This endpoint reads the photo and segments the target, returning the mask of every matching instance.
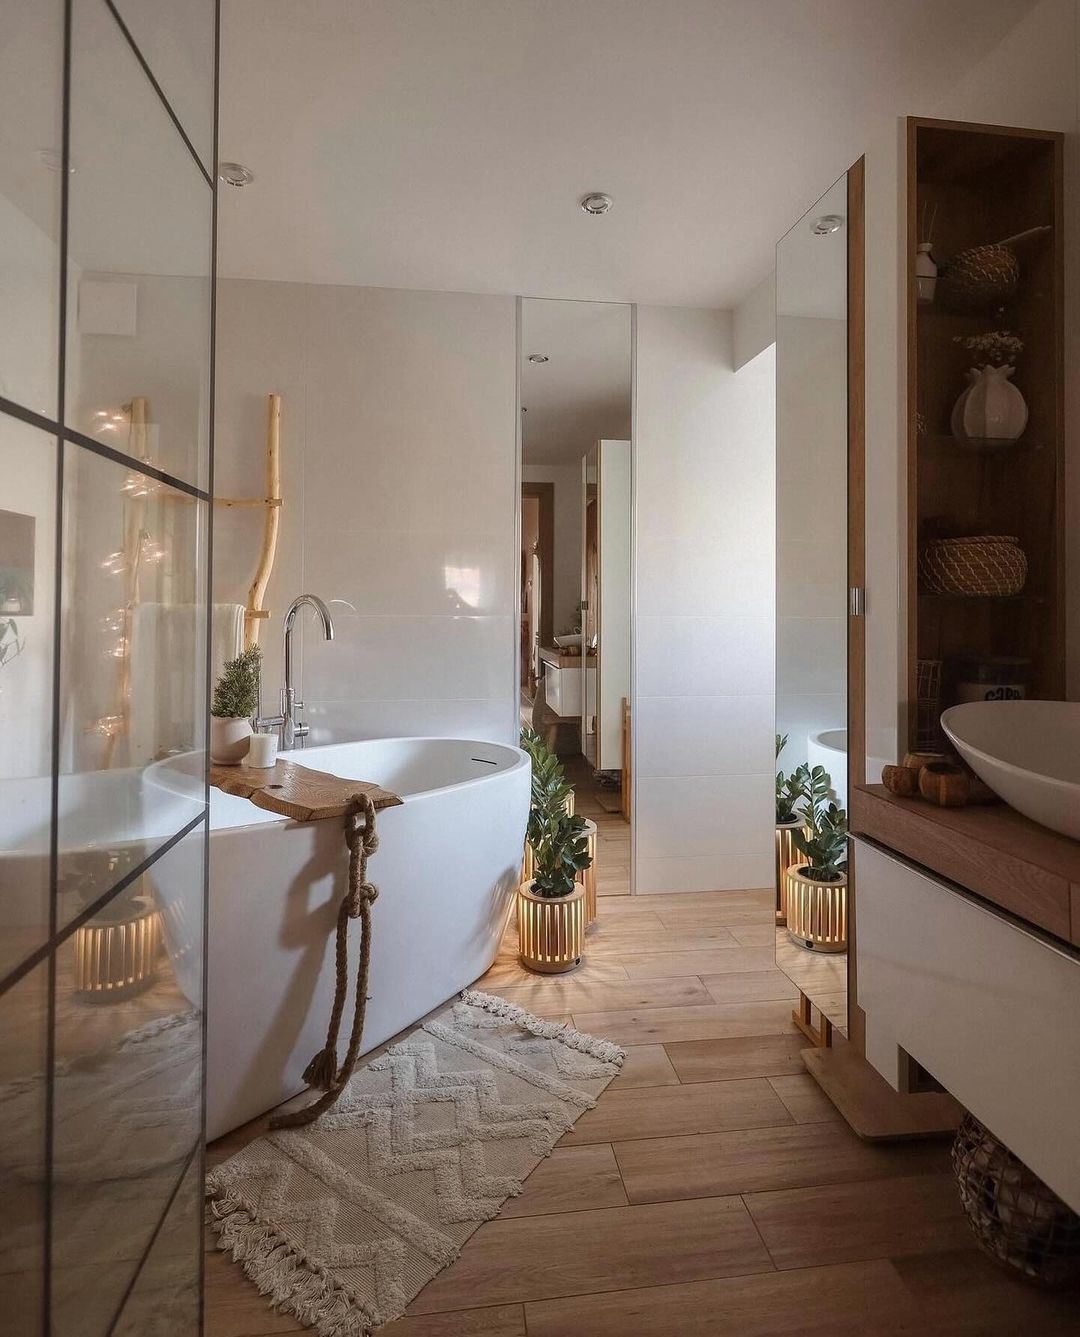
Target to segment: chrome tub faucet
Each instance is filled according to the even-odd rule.
[[[279,728],[280,748],[287,751],[298,745],[302,747],[311,727],[297,720],[297,713],[304,709],[304,702],[297,700],[293,680],[293,654],[292,637],[298,611],[306,605],[312,607],[320,617],[325,641],[334,639],[334,623],[326,603],[318,595],[302,594],[292,601],[284,617],[283,628],[283,684],[280,694],[280,714],[272,717],[258,717],[254,722],[256,729]]]

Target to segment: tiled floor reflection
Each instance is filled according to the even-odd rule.
[[[54,1088],[52,1298],[55,1334],[106,1333],[153,1242],[158,1273],[167,1275],[168,1236],[155,1233],[200,1137],[202,1017],[190,998],[200,998],[201,926],[191,908],[197,905],[204,840],[200,829],[192,833],[64,943],[57,953],[56,1012],[56,1070]],[[184,888],[191,888],[191,905],[185,905]]]
[[[44,1136],[46,1040],[48,971],[42,963],[0,997],[0,1124],[3,1128],[0,1147],[0,1324],[6,1337],[36,1337],[40,1333],[44,1293],[44,1229],[46,1205]]]

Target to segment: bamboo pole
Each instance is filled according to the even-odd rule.
[[[266,487],[264,533],[255,576],[249,591],[244,621],[244,644],[246,649],[258,643],[260,621],[269,616],[263,605],[275,558],[279,532],[281,507],[280,442],[281,394],[269,394],[267,410]]]

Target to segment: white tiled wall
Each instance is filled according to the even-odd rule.
[[[771,879],[774,609],[774,369],[772,351],[766,351],[738,372],[733,371],[731,315],[722,311],[643,307],[638,309],[635,423],[636,565],[635,708],[636,890],[642,892],[721,890],[769,885]]]
[[[515,737],[515,314],[513,298],[380,289],[225,280],[219,285],[217,492],[259,494],[266,393],[279,389],[284,395],[282,439],[285,502],[280,549],[268,600],[274,616],[262,638],[267,660],[264,708],[274,707],[280,672],[280,616],[295,593],[314,592],[330,602],[338,634],[328,644],[308,626],[303,643],[301,688],[314,743],[399,734],[462,735],[509,741]],[[218,514],[216,544],[217,597],[243,600],[258,546],[258,515]]]

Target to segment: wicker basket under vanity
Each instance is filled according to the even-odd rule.
[[[963,1206],[981,1248],[997,1262],[1027,1280],[1046,1287],[1068,1286],[1080,1280],[1080,1218],[974,1116],[967,1112],[960,1125],[952,1149],[952,1162]]]
[[[826,953],[844,951],[847,947],[848,925],[848,884],[846,876],[840,880],[831,882],[814,881],[804,875],[805,864],[797,864],[788,869],[785,879],[787,888],[786,918],[789,935],[796,944],[808,950]]]

